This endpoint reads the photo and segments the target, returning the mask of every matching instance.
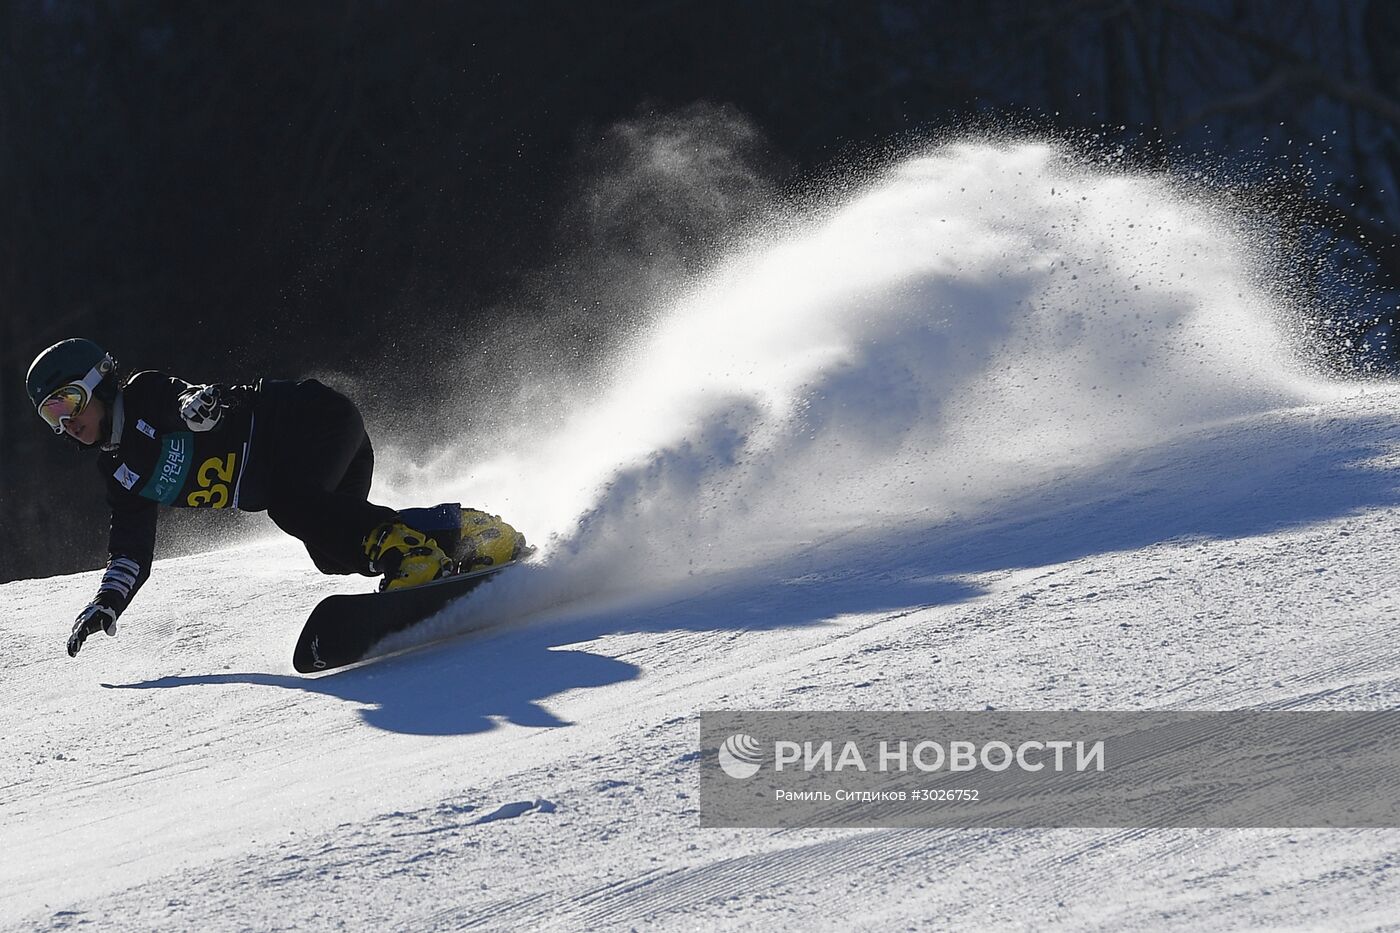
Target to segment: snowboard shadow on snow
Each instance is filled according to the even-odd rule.
[[[818,625],[850,613],[902,613],[974,599],[986,591],[966,578],[979,574],[1048,566],[1102,553],[1137,550],[1174,539],[1252,537],[1346,516],[1359,510],[1399,506],[1400,416],[1319,420],[1288,413],[1269,424],[1249,423],[1243,431],[1219,428],[1127,454],[1061,481],[1033,484],[958,519],[852,533],[744,571],[693,580],[679,599],[675,590],[622,610],[553,610],[551,617],[500,627],[319,678],[246,673],[169,677],[119,687],[143,689],[222,684],[249,684],[331,695],[361,705],[364,722],[386,730],[425,736],[485,732],[503,721],[538,727],[569,725],[549,712],[543,702],[565,691],[620,683],[640,676],[640,665],[584,650],[561,648],[618,633],[763,630]],[[544,565],[530,569],[542,582],[557,569]]]

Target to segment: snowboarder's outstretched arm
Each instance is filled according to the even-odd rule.
[[[137,497],[109,493],[108,500],[111,507],[111,528],[109,536],[109,559],[96,596],[79,615],[72,628],[67,647],[70,657],[77,655],[88,635],[100,630],[115,636],[117,619],[149,576],[154,550],[157,520],[157,507],[155,502]]]
[[[116,621],[151,573],[156,534],[157,512],[159,504],[222,507],[236,500],[235,452],[240,466],[246,461],[250,415],[230,418],[229,413],[251,407],[255,387],[223,384],[194,385],[163,373],[147,370],[129,378],[115,404],[111,442],[98,460],[111,512],[108,560],[96,597],[76,618],[68,644],[69,656],[75,656],[88,636],[99,630],[115,635]],[[206,449],[191,437],[214,438],[222,428],[234,432],[225,446],[216,440]],[[201,470],[192,470],[192,456],[205,464]],[[200,487],[186,495],[196,481]]]

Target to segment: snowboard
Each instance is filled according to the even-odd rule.
[[[520,562],[516,561],[451,576],[421,585],[393,591],[334,595],[324,598],[313,610],[304,626],[293,654],[293,666],[299,673],[317,673],[349,665],[368,658],[375,644],[388,635],[406,629],[438,612],[450,602],[463,596],[495,576]]]

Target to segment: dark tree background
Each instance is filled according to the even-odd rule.
[[[505,352],[529,350],[528,333],[567,333],[580,362],[626,313],[628,264],[586,252],[590,241],[612,232],[623,249],[648,250],[646,230],[685,245],[677,262],[700,263],[722,232],[701,201],[602,231],[607,176],[626,157],[630,127],[664,125],[702,145],[719,140],[779,190],[797,191],[854,160],[978,126],[1080,132],[1152,165],[1206,164],[1224,172],[1243,202],[1265,205],[1313,269],[1319,354],[1340,369],[1388,369],[1400,271],[1395,175],[1400,167],[1400,5],[1389,0],[1242,2],[1198,0],[887,0],[441,3],[358,0],[232,4],[207,0],[0,1],[0,191],[5,213],[0,282],[0,581],[96,566],[103,558],[104,514],[87,456],[47,434],[25,400],[21,380],[34,353],[64,336],[92,336],[133,367],[166,369],[199,381],[342,372],[364,404],[403,416],[376,423],[376,435],[405,436],[422,427],[422,397],[451,397],[456,363],[492,352],[491,335],[517,334]],[[695,184],[724,187],[731,219],[761,193],[696,166]],[[646,185],[631,185],[619,212],[635,212]]]

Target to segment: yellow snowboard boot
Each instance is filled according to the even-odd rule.
[[[394,590],[419,585],[439,578],[453,569],[453,562],[442,550],[434,539],[406,525],[400,520],[381,524],[363,540],[364,551],[374,569],[385,574],[380,586],[380,591]]]
[[[526,542],[523,535],[499,517],[476,509],[462,508],[461,513],[460,537],[454,548],[453,557],[457,562],[461,572],[508,563],[519,558],[526,549]]]

